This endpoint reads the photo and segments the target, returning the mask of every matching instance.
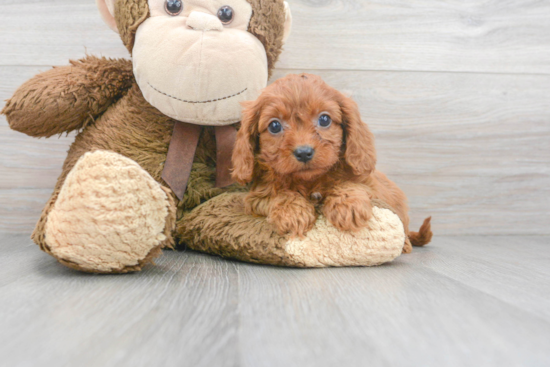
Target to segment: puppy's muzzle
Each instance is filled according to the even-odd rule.
[[[299,162],[306,163],[310,161],[313,158],[315,151],[311,146],[301,146],[297,148],[296,148],[293,153],[296,158]]]

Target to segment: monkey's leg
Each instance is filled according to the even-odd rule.
[[[58,194],[53,196],[35,230],[32,237],[44,250],[66,266],[82,271],[100,273],[121,273],[140,270],[155,257],[161,254],[161,248],[173,245],[172,233],[175,222],[175,205],[168,189],[164,188],[135,162],[117,153],[106,151],[95,151],[84,154],[70,171],[60,189]]]

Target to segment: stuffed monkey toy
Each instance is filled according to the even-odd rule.
[[[228,0],[223,3],[211,0],[97,0],[98,8],[106,23],[118,33],[131,55],[131,60],[88,57],[37,75],[19,88],[3,109],[11,128],[34,137],[47,137],[73,131],[78,131],[52,195],[43,211],[31,237],[40,248],[70,268],[92,273],[121,273],[137,271],[161,254],[163,248],[184,245],[196,250],[252,262],[292,266],[376,265],[394,259],[403,249],[404,233],[401,221],[384,203],[377,203],[370,228],[358,233],[340,233],[321,219],[304,240],[279,236],[265,219],[245,216],[242,206],[242,187],[232,184],[230,176],[230,157],[241,112],[240,102],[255,99],[266,85],[291,28],[291,17],[288,5],[281,0]]]

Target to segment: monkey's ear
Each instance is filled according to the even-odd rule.
[[[259,119],[260,109],[261,102],[257,101],[240,102],[243,107],[241,126],[237,134],[235,145],[232,156],[232,177],[238,182],[243,185],[253,180],[253,176],[255,161],[254,152],[256,143],[257,127]]]
[[[286,1],[284,1],[285,16],[284,33],[282,42],[285,43],[290,35],[292,26],[292,17],[289,5]]]
[[[114,31],[118,33],[118,30],[114,15],[115,11],[115,0],[96,0],[96,4],[103,19],[106,24]]]

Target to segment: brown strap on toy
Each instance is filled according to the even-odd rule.
[[[200,135],[202,130],[202,126],[180,122],[176,122],[173,131],[168,151],[167,157],[161,177],[167,183],[177,196],[179,200],[182,200],[186,190],[194,158]],[[220,126],[215,128],[217,152],[216,183],[216,187],[222,187],[230,185],[234,182],[230,175],[232,151],[235,143],[236,135],[236,130],[234,126]]]
[[[227,126],[221,126],[215,127],[216,144],[217,148],[216,169],[216,187],[224,187],[234,183],[234,181],[231,176],[231,167],[232,169],[231,161],[232,153],[235,143],[237,130],[232,124]]]
[[[161,177],[167,183],[177,196],[179,200],[182,200],[186,189],[200,135],[202,130],[202,126],[180,122],[176,122],[173,131],[168,151],[167,157]]]

